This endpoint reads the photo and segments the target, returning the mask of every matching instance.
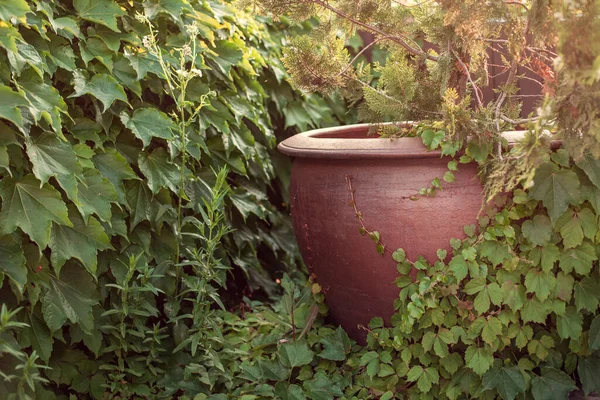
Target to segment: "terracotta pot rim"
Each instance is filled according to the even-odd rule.
[[[280,152],[289,156],[311,158],[349,159],[382,158],[402,158],[441,157],[441,150],[428,151],[421,138],[417,137],[391,138],[362,138],[352,137],[360,134],[366,135],[371,124],[355,124],[344,126],[334,127],[311,130],[297,134],[281,142],[277,147]],[[502,134],[508,141],[512,145],[522,138],[527,131],[507,131]],[[342,137],[346,134],[350,137]]]

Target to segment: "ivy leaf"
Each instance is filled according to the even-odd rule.
[[[550,219],[547,216],[538,214],[532,220],[528,220],[524,222],[522,226],[522,230],[524,237],[534,244],[540,246],[544,246],[550,240],[552,232],[553,231]]]
[[[337,385],[332,382],[328,377],[318,374],[315,378],[308,381],[305,381],[303,385],[306,391],[306,395],[310,398],[314,400],[328,400],[343,397],[344,394]]]
[[[122,155],[115,148],[107,148],[104,153],[100,153],[93,156],[92,161],[101,174],[111,182],[117,194],[120,204],[126,204],[125,195],[125,189],[123,183],[124,180],[135,179],[139,179],[139,178]]]
[[[566,308],[565,313],[561,316],[557,316],[557,329],[559,336],[563,339],[571,338],[578,341],[582,333],[583,315],[572,306]]]
[[[128,104],[128,99],[122,87],[112,76],[104,74],[97,74],[92,77],[91,80],[87,81],[82,74],[75,70],[74,75],[74,86],[75,92],[69,96],[69,98],[82,96],[86,94],[92,95],[101,101],[104,107],[104,113],[116,100],[120,100]]]
[[[85,221],[92,214],[96,214],[103,221],[110,222],[112,213],[111,210],[111,203],[115,203],[119,200],[117,194],[111,182],[101,176],[100,172],[94,169],[86,169],[82,175],[78,185],[78,199],[80,203],[77,207]]]
[[[461,282],[467,275],[468,269],[466,262],[463,256],[458,255],[453,257],[449,264],[449,268],[453,273],[457,280],[457,282]]]
[[[0,194],[3,202],[0,214],[0,234],[12,233],[17,226],[30,236],[31,240],[37,243],[41,250],[48,245],[52,221],[58,224],[73,226],[68,218],[67,207],[63,202],[59,192],[48,184],[41,186],[41,182],[32,175],[27,175],[18,181],[12,178],[3,178],[0,184]]]
[[[477,374],[481,376],[482,375],[489,370],[493,363],[493,354],[492,350],[486,347],[481,348],[474,345],[472,345],[467,348],[465,355],[466,366],[472,370]]]
[[[276,396],[282,400],[306,400],[306,397],[301,387],[295,384],[290,384],[286,382],[278,382],[275,388],[275,392]]]
[[[567,249],[562,252],[559,259],[559,266],[565,273],[570,274],[574,269],[579,274],[584,276],[589,274],[593,266],[593,262],[597,260],[597,257],[594,246],[587,241],[584,241],[582,245],[572,249]]]
[[[556,222],[556,227],[558,228],[563,239],[563,244],[565,248],[573,248],[582,244],[584,237],[584,233],[578,214],[572,210],[568,209],[565,213],[561,215]]]
[[[303,341],[292,342],[284,343],[279,350],[279,356],[281,361],[284,366],[292,368],[301,366],[309,364],[313,360],[314,352],[308,348],[307,344]]]
[[[97,267],[97,252],[103,250],[112,249],[110,241],[99,222],[93,217],[88,218],[87,225],[74,208],[70,206],[69,213],[69,217],[73,224],[73,227],[63,226],[53,223],[49,245],[52,251],[51,256],[51,262],[58,276],[63,265],[71,258],[75,258],[81,261],[90,274],[95,276]]]
[[[541,264],[543,272],[549,272],[553,269],[555,262],[559,260],[560,255],[560,251],[558,247],[551,243],[547,243],[542,249],[541,260]]]
[[[589,332],[588,345],[591,351],[600,350],[600,316],[596,316],[592,322],[590,328]]]
[[[6,274],[17,287],[21,293],[27,281],[27,273],[26,260],[23,253],[22,245],[21,242],[17,243],[11,235],[7,235],[3,236],[0,236],[0,272]]]
[[[534,376],[531,382],[532,393],[535,400],[562,400],[568,398],[569,393],[574,390],[577,390],[575,383],[568,375],[561,371],[550,367],[542,367],[541,375],[537,376]]]
[[[504,283],[502,287],[502,291],[504,303],[514,311],[520,310],[523,306],[526,299],[526,290],[524,286],[513,282],[509,280]]]
[[[180,178],[179,166],[170,162],[169,157],[165,149],[161,147],[156,149],[151,153],[141,152],[138,159],[138,163],[140,170],[146,177],[148,181],[148,186],[155,195],[162,187],[167,187],[176,194]]]
[[[485,321],[481,336],[482,340],[487,343],[492,347],[497,338],[502,332],[502,324],[498,318],[492,317]]]
[[[521,311],[521,317],[524,323],[530,322],[544,323],[549,312],[547,306],[543,303],[539,301],[536,297],[533,297],[525,300],[523,308]]]
[[[579,358],[577,369],[578,374],[582,384],[585,395],[587,395],[592,392],[600,392],[600,374],[597,372],[600,371],[600,358],[593,356],[585,357]]]
[[[443,367],[448,373],[453,374],[464,364],[463,360],[460,354],[456,353],[451,353],[450,355],[440,359],[440,363]]]
[[[150,219],[152,195],[145,183],[139,181],[128,181],[125,186],[126,188],[126,197],[128,208],[130,212],[130,232],[142,221]]]
[[[27,140],[27,153],[33,166],[32,170],[35,176],[43,183],[47,183],[50,177],[56,177],[57,181],[67,194],[72,201],[77,201],[77,183],[75,177],[81,173],[81,168],[78,162],[77,157],[71,145],[60,140],[54,135],[50,133],[44,133],[36,140]]]
[[[559,272],[556,277],[555,296],[559,299],[564,300],[562,301],[568,302],[571,300],[574,283],[574,279],[572,275],[568,274],[564,274],[563,272]]]
[[[44,83],[28,81],[20,81],[19,84],[23,90],[24,95],[31,104],[29,108],[37,123],[43,118],[51,126],[55,133],[61,136],[62,123],[61,114],[68,115],[67,105],[58,91],[53,87]]]
[[[534,185],[530,190],[530,197],[543,202],[544,206],[548,209],[548,213],[553,223],[567,210],[569,203],[576,203],[579,198],[579,180],[577,176],[573,171],[567,170],[560,170],[556,164],[552,163],[545,163],[537,169],[534,179]]]
[[[534,293],[542,301],[546,300],[555,287],[556,281],[554,274],[550,273],[546,273],[534,268],[530,269],[525,278],[525,285],[527,289],[527,293]]]
[[[600,188],[600,160],[595,159],[591,154],[587,154],[575,164],[582,169],[593,184],[598,188]]]
[[[0,20],[10,23],[11,19],[15,18],[19,20],[24,20],[27,13],[32,12],[29,6],[25,0],[5,0],[0,2]]]
[[[0,118],[3,118],[13,123],[22,130],[23,126],[23,122],[21,113],[18,107],[23,106],[28,106],[29,104],[22,94],[12,91],[12,89],[4,85],[0,85]],[[2,9],[0,5],[0,16],[2,12]]]
[[[172,120],[164,113],[153,108],[144,108],[135,110],[130,118],[127,112],[123,111],[120,116],[123,123],[128,129],[131,129],[136,136],[141,139],[145,147],[150,144],[152,137],[157,137],[169,140],[173,137],[173,132],[176,128],[176,127]]]
[[[118,4],[110,0],[74,0],[73,5],[81,18],[93,22],[101,24],[116,32],[120,32],[118,27],[116,18],[125,14]]]
[[[336,330],[335,334],[322,339],[320,341],[323,345],[323,350],[317,355],[320,357],[328,360],[339,361],[343,361],[346,359],[346,355],[351,349],[350,339],[344,330],[340,326]]]
[[[527,387],[523,376],[519,367],[515,366],[510,367],[502,366],[503,367],[491,369],[483,378],[482,383],[484,390],[491,389],[496,389],[504,400],[514,400],[517,395],[524,392]]]
[[[445,135],[443,131],[424,130],[421,135],[423,142],[429,150],[434,150],[439,147],[439,146],[444,139]]]
[[[506,243],[502,243],[498,241],[491,241],[487,240],[489,241],[484,241],[481,245],[479,253],[484,257],[486,257],[493,265],[495,267],[502,263],[506,260],[512,258],[512,256]]]
[[[42,360],[48,363],[52,352],[54,340],[50,331],[43,320],[41,315],[36,312],[27,312],[27,321],[28,327],[23,330],[22,344],[25,347],[31,346],[35,350]]]
[[[575,282],[574,289],[575,304],[578,312],[584,309],[594,313],[597,309],[599,304],[598,293],[598,284],[592,278],[587,277],[576,283]]]
[[[54,276],[50,276],[49,288],[42,299],[42,311],[44,319],[52,332],[59,330],[67,320],[74,324],[79,324],[84,332],[91,333],[94,327],[92,308],[98,302],[93,299],[96,288],[97,287],[92,278],[85,270],[72,263],[66,265],[60,279]]]

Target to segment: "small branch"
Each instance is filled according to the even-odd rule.
[[[515,125],[519,125],[532,122],[539,120],[539,117],[526,118],[520,119],[512,119],[508,117],[504,114],[500,114],[499,117],[504,121]]]
[[[473,88],[478,104],[480,108],[484,108],[484,107],[479,87],[476,84],[473,80],[470,74],[469,70],[467,66],[461,59],[458,54],[455,50],[452,50],[452,52],[464,71],[468,81],[470,82]]]
[[[385,40],[393,40],[395,36],[384,36],[376,39],[364,47],[348,64],[338,75],[339,76],[343,75],[352,65],[360,56],[370,48],[379,42]]]

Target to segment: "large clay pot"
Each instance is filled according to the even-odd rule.
[[[395,262],[389,254],[380,256],[373,241],[359,233],[360,225],[353,207],[347,177],[351,178],[356,206],[362,214],[367,229],[380,232],[382,241],[390,249],[404,248],[410,261],[422,255],[431,262],[435,261],[437,249],[450,249],[449,238],[464,238],[463,226],[476,222],[482,203],[482,187],[476,175],[476,165],[462,165],[454,183],[447,185],[433,197],[410,200],[420,188],[428,187],[433,178],[442,177],[447,170],[448,158],[441,158],[438,151],[428,152],[420,138],[385,139],[367,135],[368,124],[310,131],[296,135],[278,145],[281,152],[294,157],[290,188],[291,210],[295,233],[304,261],[323,288],[333,322],[340,324],[354,339],[363,342],[366,334],[358,325],[367,325],[373,316],[390,317],[394,311],[393,303],[400,291],[393,282],[398,276]]]

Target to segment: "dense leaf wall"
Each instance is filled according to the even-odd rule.
[[[313,126],[336,123],[324,98],[298,95],[285,81],[286,74],[279,59],[285,29],[307,29],[309,25],[291,27],[283,21],[273,24],[218,0],[189,3],[185,0],[133,2],[107,0],[41,1],[16,0],[0,3],[0,290],[1,302],[11,308],[23,306],[16,318],[29,324],[20,331],[17,347],[36,352],[42,363],[54,364],[50,386],[67,385],[79,375],[56,367],[57,363],[96,358],[102,352],[116,351],[103,341],[99,316],[114,304],[107,283],[123,282],[123,268],[136,256],[136,265],[152,266],[153,274],[162,276],[158,285],[167,297],[178,293],[174,267],[179,239],[182,243],[182,260],[204,243],[192,235],[178,237],[175,232],[180,176],[185,176],[185,195],[182,200],[183,217],[199,215],[215,181],[215,172],[226,166],[230,172],[226,178],[231,189],[224,198],[226,224],[232,228],[214,250],[223,266],[244,271],[250,286],[273,290],[269,272],[294,266],[298,257],[287,216],[281,212],[287,200],[280,195],[289,178],[289,161],[275,153],[276,134],[285,135]],[[196,123],[187,128],[186,161],[182,171],[182,156],[173,115],[176,105],[165,89],[165,78],[158,61],[145,47],[144,39],[149,33],[148,26],[136,19],[136,13],[147,16],[158,32],[156,37],[167,64],[176,62],[174,50],[182,45],[187,27],[193,24],[198,28],[196,71],[186,93],[189,108],[198,107],[201,97],[212,92]],[[14,369],[15,361],[0,350],[1,370]],[[90,381],[73,390],[87,393]]]

